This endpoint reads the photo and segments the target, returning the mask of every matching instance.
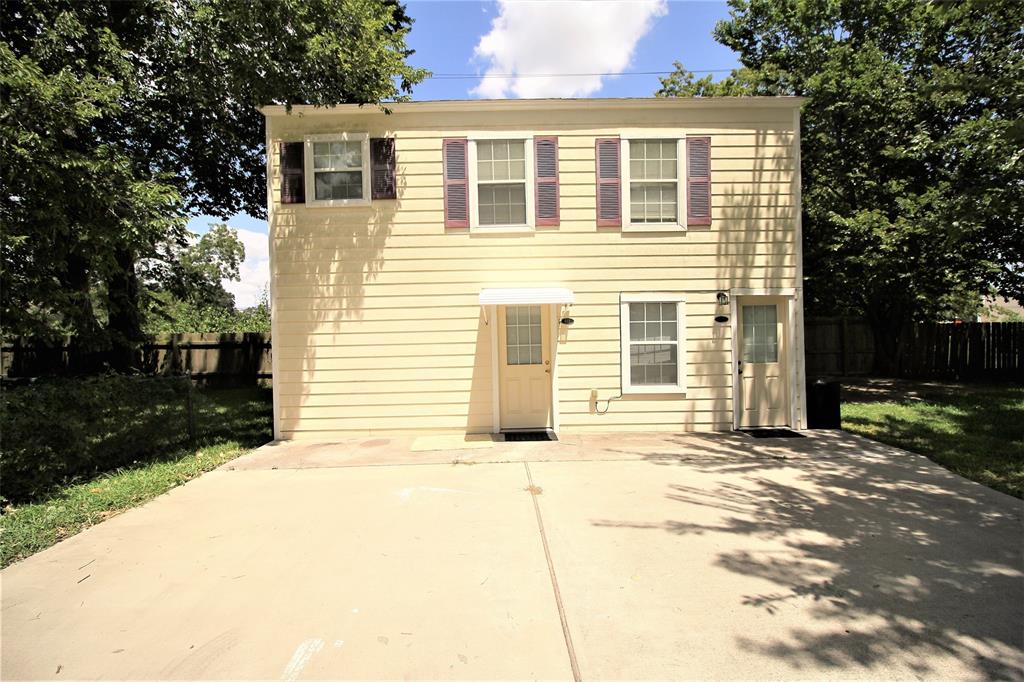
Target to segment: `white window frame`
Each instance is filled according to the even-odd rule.
[[[346,132],[332,134],[310,135],[304,137],[304,176],[306,200],[306,205],[312,207],[331,207],[366,206],[371,203],[370,166],[370,146],[368,133]],[[357,141],[361,143],[362,157],[362,189],[363,197],[359,199],[344,199],[316,200],[315,195],[315,178],[313,144],[325,142],[352,142]],[[333,172],[321,168],[318,172]]]
[[[534,232],[536,223],[535,214],[535,185],[536,181],[534,163],[533,135],[519,131],[515,132],[488,131],[468,135],[468,170],[470,213],[470,231],[483,234],[489,233],[500,234]],[[479,204],[477,154],[476,141],[490,141],[503,140],[524,141],[526,216],[526,222],[522,224],[496,225],[481,225],[479,221]]]
[[[686,346],[685,295],[671,292],[625,293],[620,293],[620,371],[622,395],[637,394],[679,395],[686,393],[686,377],[687,373]],[[630,349],[631,345],[629,307],[629,303],[676,303],[677,339],[677,380],[675,384],[652,385],[632,385],[630,378]]]
[[[638,130],[624,133],[621,137],[620,162],[620,172],[622,187],[622,230],[640,232],[676,232],[687,229],[686,180],[687,176],[686,159],[686,135],[680,132],[667,133],[661,130]],[[630,140],[677,140],[677,214],[676,221],[671,223],[633,223],[631,217]]]

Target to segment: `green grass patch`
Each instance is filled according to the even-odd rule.
[[[957,474],[1019,498],[1024,498],[1024,386],[938,386],[915,385],[911,395],[897,398],[888,395],[882,399],[852,392],[842,406],[843,429],[924,455]]]
[[[236,457],[272,438],[270,392],[264,389],[244,388],[196,391],[195,396],[197,443],[190,446],[177,446],[167,451],[155,453],[145,459],[96,476],[70,481],[42,499],[21,504],[9,504],[0,518],[0,562],[4,566],[37,552],[123,511],[139,505]]]

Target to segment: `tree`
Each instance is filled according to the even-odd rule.
[[[962,2],[920,2],[916,0],[730,0],[730,18],[715,26],[715,39],[739,53],[743,67],[720,83],[695,78],[680,65],[663,83],[659,96],[694,96],[751,94],[804,96],[802,131],[805,296],[811,313],[864,313],[874,328],[881,370],[894,371],[908,320],[942,317],[965,292],[984,292],[993,286],[999,293],[1020,299],[1024,293],[1024,41],[1020,4],[1009,0],[966,0]]]
[[[191,243],[169,243],[162,248],[158,258],[141,264],[140,273],[145,284],[153,291],[165,293],[174,299],[200,307],[220,308],[230,311],[234,309],[234,296],[223,288],[222,280],[237,280],[239,276],[239,267],[245,257],[245,249],[236,232],[224,224],[211,225],[209,231]]]
[[[124,366],[141,336],[140,289],[135,264],[186,238],[185,217],[202,213],[226,217],[242,211],[261,218],[266,208],[263,121],[257,107],[268,104],[378,103],[403,99],[427,72],[408,66],[405,39],[412,21],[395,0],[159,0],[80,2],[73,0],[5,0],[0,31],[0,85],[3,89],[3,108],[0,112],[0,161],[3,270],[0,285],[5,334],[72,334],[83,350],[115,349],[114,360]]]

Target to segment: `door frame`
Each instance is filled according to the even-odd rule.
[[[787,337],[786,354],[789,390],[789,426],[796,431],[806,429],[806,403],[802,292],[799,288],[734,288],[729,290],[731,345],[731,362],[733,429],[739,429],[742,404],[742,387],[738,370],[741,340],[739,334],[739,299],[748,296],[772,296],[786,299],[784,324]]]
[[[549,335],[551,410],[551,432],[558,434],[560,421],[558,397],[558,374],[557,349],[559,340],[561,304],[542,303],[538,304],[523,303],[513,305],[541,305],[542,314],[548,313],[550,326]],[[505,342],[498,336],[498,315],[503,313],[502,309],[505,305],[487,305],[486,316],[490,330],[492,398],[492,433],[497,434],[501,432],[500,406],[501,402],[500,369],[500,348],[498,344]]]

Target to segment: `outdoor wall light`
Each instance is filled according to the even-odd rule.
[[[573,325],[575,321],[574,318],[568,317],[563,317],[565,318],[561,318],[560,322],[562,325],[569,326]]]
[[[719,291],[716,296],[718,305],[725,306],[729,304],[729,297],[727,293],[723,291]]]

